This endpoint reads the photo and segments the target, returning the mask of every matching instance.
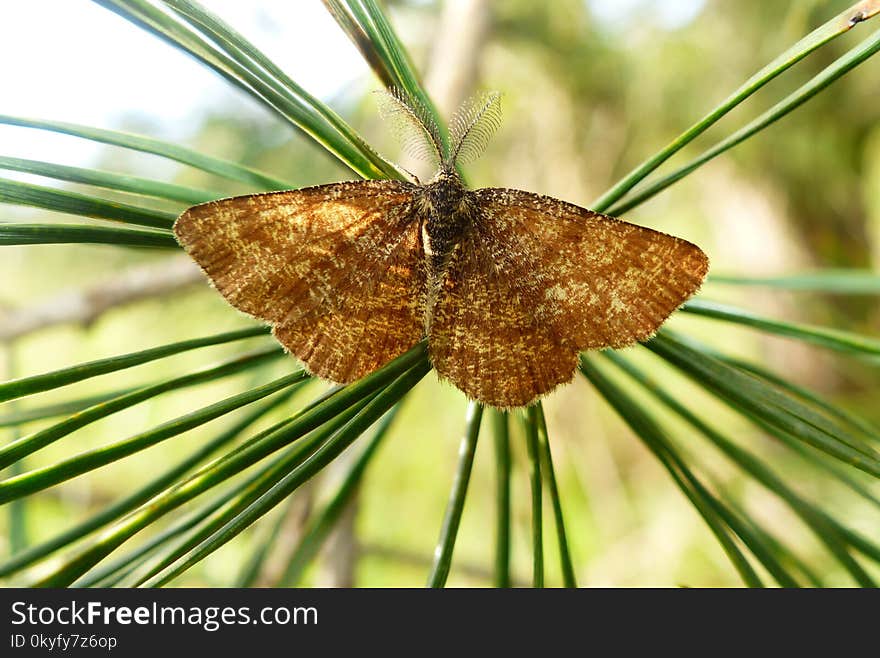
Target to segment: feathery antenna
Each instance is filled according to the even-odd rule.
[[[392,88],[387,91],[377,91],[379,111],[383,119],[388,119],[392,130],[399,140],[404,151],[414,158],[431,161],[437,164],[445,161],[444,152],[438,128],[429,111],[421,103],[398,88]]]
[[[449,157],[443,162],[450,167],[472,161],[480,156],[485,149],[489,141],[500,126],[502,116],[500,100],[502,95],[498,92],[491,92],[475,96],[463,103],[453,116],[450,125],[451,148]]]

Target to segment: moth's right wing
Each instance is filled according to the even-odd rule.
[[[296,190],[238,197],[201,204],[184,212],[173,227],[179,242],[205,272],[217,290],[236,308],[273,324],[273,332],[279,341],[306,364],[312,373],[334,381],[345,382],[360,378],[409,349],[422,337],[425,278],[418,220],[415,210],[413,185],[404,182],[385,180],[338,183]]]

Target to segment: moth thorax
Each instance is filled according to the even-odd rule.
[[[464,209],[467,192],[456,170],[443,168],[426,187],[426,191],[431,209],[431,214],[435,220],[447,223],[454,223],[453,216],[460,214]]]
[[[433,268],[443,268],[455,247],[464,237],[472,220],[472,214],[469,210],[470,205],[467,198],[468,193],[464,188],[444,185],[435,190],[435,195],[431,202],[431,210],[423,226],[423,239],[426,251],[431,256]]]

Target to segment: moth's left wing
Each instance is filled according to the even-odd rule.
[[[412,185],[398,181],[384,180],[339,183],[296,190],[229,198],[192,207],[180,216],[173,229],[179,241],[206,273],[218,291],[236,308],[272,324],[276,338],[320,377],[343,383],[362,377],[412,347],[423,335],[422,301],[425,277]]]
[[[450,258],[433,308],[429,332],[429,351],[431,360],[439,376],[450,381],[470,398],[500,408],[524,406],[572,378],[577,364],[577,350],[560,338],[555,327],[541,321],[534,313],[533,304],[518,295],[515,283],[493,265],[490,246],[474,231],[458,244]]]
[[[689,242],[583,209],[555,199],[516,190],[484,189],[474,191],[474,225],[452,255],[432,313],[429,340],[431,360],[439,375],[450,380],[472,398],[500,408],[527,405],[573,377],[579,350],[624,346],[650,337],[665,319],[700,286],[709,266],[705,253]]]
[[[492,249],[490,257],[497,271],[514,284],[521,298],[528,300],[536,318],[553,326],[578,350],[624,347],[652,336],[673,311],[698,290],[708,272],[708,258],[700,248],[685,240],[601,214],[553,198],[517,190],[486,188],[474,192],[481,210],[475,230],[481,241]]]

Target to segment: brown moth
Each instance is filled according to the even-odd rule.
[[[426,184],[384,180],[343,182],[296,190],[242,196],[198,205],[183,212],[173,228],[178,240],[231,305],[272,325],[274,336],[316,376],[344,384],[367,375],[428,337],[429,357],[438,374],[477,401],[500,408],[525,406],[573,377],[581,350],[627,347],[652,336],[669,315],[699,288],[709,268],[706,254],[687,241],[538,194],[504,188],[466,189],[455,167],[479,155],[500,122],[499,94],[490,94],[465,104],[452,118],[448,149],[425,108],[398,92],[384,97],[384,111],[400,120],[407,148],[435,158],[439,172]]]

